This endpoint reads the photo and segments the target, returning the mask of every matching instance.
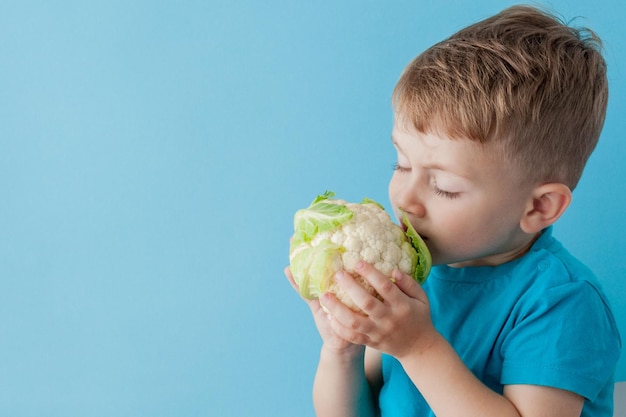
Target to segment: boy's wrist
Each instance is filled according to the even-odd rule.
[[[324,344],[321,349],[320,356],[320,361],[331,361],[338,364],[345,363],[352,363],[356,361],[362,362],[364,357],[365,349],[365,345],[351,345],[345,348],[336,348]]]
[[[434,329],[433,330],[421,336],[419,342],[414,344],[411,348],[407,350],[402,354],[395,356],[397,360],[404,365],[407,362],[416,363],[427,359],[432,353],[438,351],[443,344],[447,344],[447,342],[443,336],[439,332]]]

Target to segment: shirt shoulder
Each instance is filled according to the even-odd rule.
[[[534,269],[536,274],[526,291],[520,294],[520,298],[511,312],[511,326],[501,346],[503,361],[502,384],[529,383],[550,386],[568,390],[593,400],[610,384],[621,348],[621,340],[610,305],[595,274],[585,265],[569,253],[558,241],[548,234],[541,244],[532,248],[518,272]],[[523,279],[522,275],[518,274],[518,279]]]

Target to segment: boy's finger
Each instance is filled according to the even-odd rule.
[[[398,290],[392,279],[384,275],[370,264],[359,260],[355,268],[356,272],[366,279],[383,299],[386,300],[395,296]]]
[[[383,305],[381,301],[369,292],[349,274],[343,270],[337,273],[335,278],[340,287],[345,291],[348,296],[360,310],[366,314],[374,317]]]
[[[296,283],[290,270],[290,267],[288,266],[284,268],[284,273],[291,285],[298,293],[300,292],[299,287]]]
[[[425,299],[425,294],[423,290],[419,284],[410,276],[406,274],[399,270],[394,270],[392,273],[392,278],[397,286],[403,293],[412,298],[423,300]]]
[[[320,300],[323,307],[327,313],[334,331],[341,337],[352,343],[359,344],[365,344],[367,340],[366,334],[369,328],[369,319],[361,313],[357,313],[346,306],[332,294],[325,293]]]

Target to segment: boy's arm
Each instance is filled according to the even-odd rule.
[[[310,308],[317,328],[323,341],[321,352],[313,389],[313,396],[317,417],[348,416],[377,416],[376,402],[377,392],[370,389],[370,383],[375,387],[380,387],[382,378],[380,353],[372,352],[363,345],[353,344],[338,336],[331,328],[329,316],[320,305],[319,300],[305,300]],[[294,280],[289,268],[285,268],[285,274],[294,289],[298,292],[298,287]]]
[[[585,400],[574,393],[554,388],[531,385],[510,385],[505,387],[503,396],[491,390],[475,377],[463,363],[454,350],[443,337],[439,336],[428,349],[421,352],[409,353],[403,358],[398,358],[407,373],[429,404],[436,416],[497,416],[504,417],[508,416],[539,417],[547,416],[554,417],[579,417]]]
[[[371,355],[365,353],[365,347],[360,345],[353,345],[349,349],[337,350],[323,346],[320,355],[320,359],[315,379],[313,393],[314,406],[318,417],[327,417],[336,416],[340,417],[359,416],[373,417],[378,415],[376,403],[368,378],[372,378],[372,373],[375,373],[375,360],[371,361]],[[373,368],[371,372],[364,367],[364,361],[366,367]]]
[[[572,417],[579,416],[584,402],[583,398],[570,392],[551,388],[528,385],[507,385],[503,395],[494,392],[477,379],[465,365],[449,343],[436,330],[431,322],[428,299],[420,286],[407,275],[394,271],[395,283],[368,264],[362,263],[357,270],[381,295],[382,301],[373,297],[360,287],[349,274],[339,274],[337,280],[347,293],[367,315],[356,314],[344,306],[330,294],[323,295],[323,302],[332,315],[331,326],[335,333],[351,343],[364,344],[389,354],[398,359],[406,372],[438,417],[456,416],[507,417]]]

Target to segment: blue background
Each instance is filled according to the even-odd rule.
[[[384,1],[364,0],[307,2],[281,1],[0,1],[0,416],[313,416],[310,393],[320,342],[307,309],[283,278],[294,211],[307,204],[317,194],[331,188],[346,199],[373,198],[388,206],[386,189],[395,155],[389,141],[391,122],[390,93],[403,67],[419,52],[462,27],[513,4],[507,1]],[[562,0],[544,3],[576,23],[594,28],[604,39],[611,86],[610,106],[602,139],[575,194],[574,204],[555,229],[558,236],[598,273],[612,301],[622,333],[626,335],[625,266],[623,255],[626,244],[624,143],[626,95],[626,8],[620,0],[580,1]],[[626,380],[626,360],[621,359],[617,379]]]

